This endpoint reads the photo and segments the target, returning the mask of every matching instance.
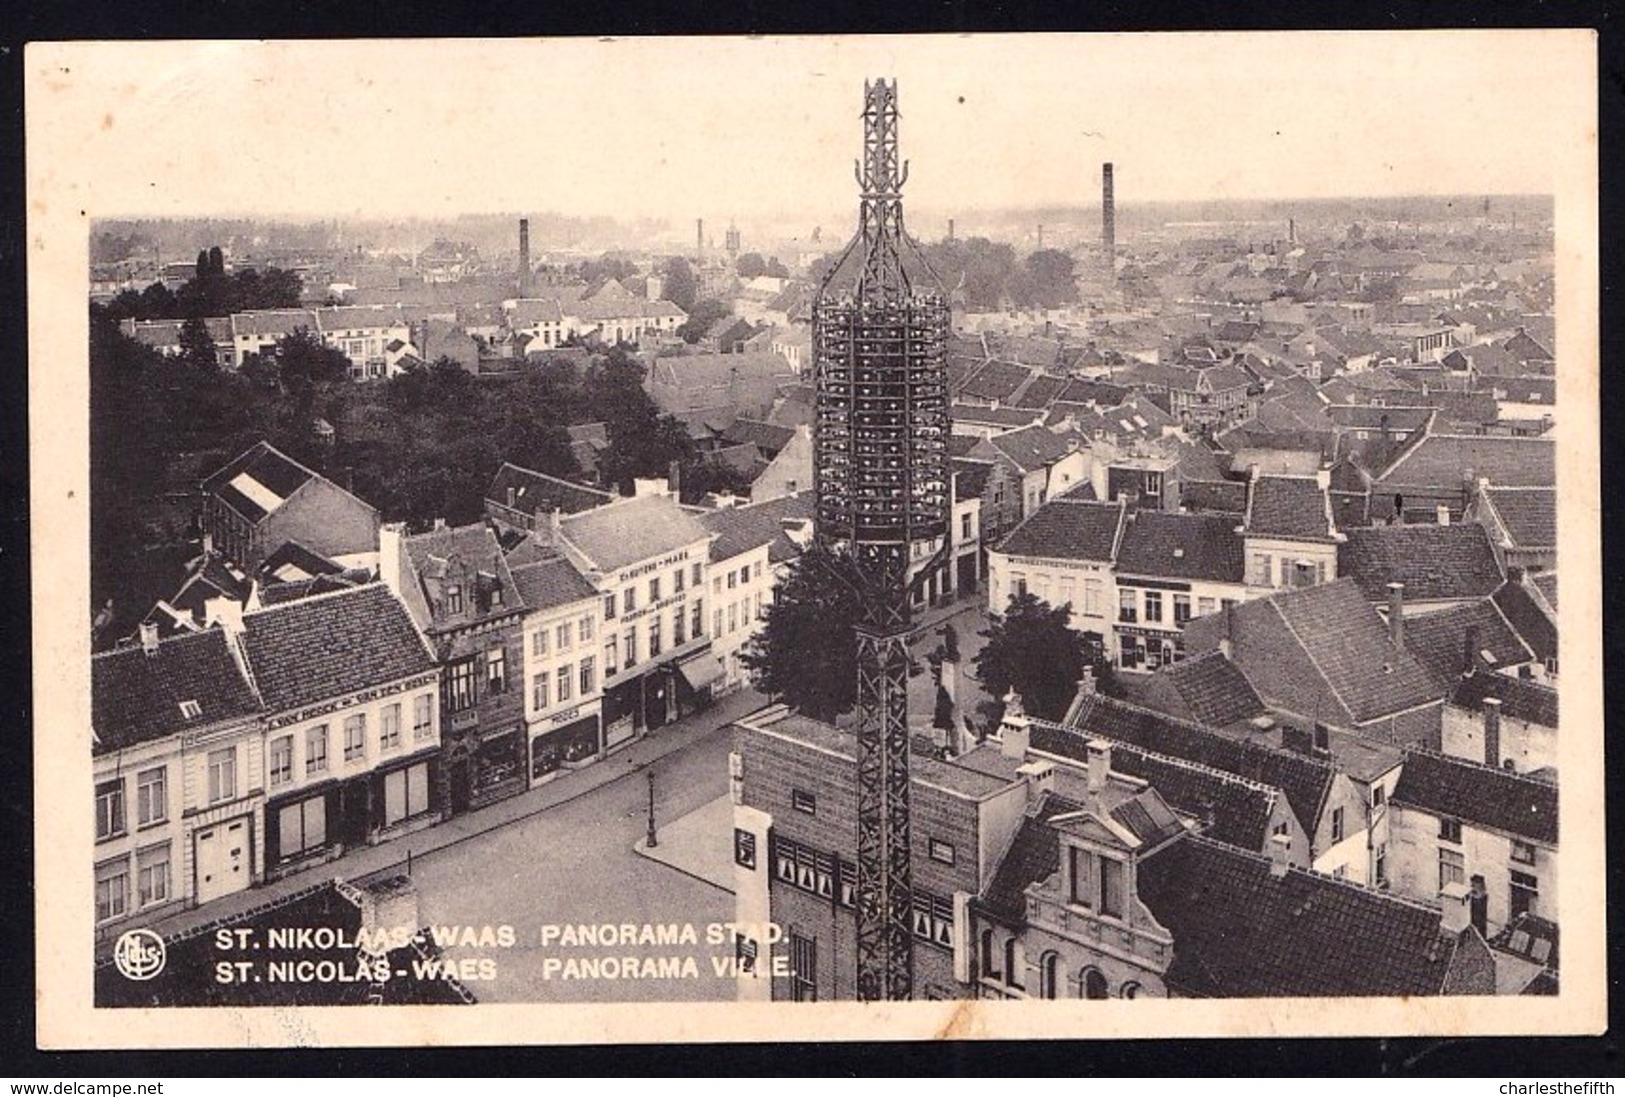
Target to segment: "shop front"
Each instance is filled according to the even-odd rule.
[[[414,829],[419,825],[427,825],[438,818],[441,804],[437,794],[440,760],[437,752],[425,752],[376,771],[372,777],[373,810],[372,825],[375,836]]]
[[[1183,659],[1183,637],[1181,632],[1139,628],[1121,627],[1117,628],[1120,667],[1126,670],[1150,672]]]
[[[583,715],[581,708],[558,714],[551,725],[533,731],[530,748],[531,765],[530,778],[533,785],[545,783],[564,770],[587,764],[600,756],[602,748],[599,715],[595,710]]]
[[[445,750],[446,793],[452,814],[480,808],[523,792],[528,786],[526,775],[527,738],[522,723],[499,730],[487,731],[477,729],[448,740]]]
[[[673,666],[678,707],[683,716],[711,705],[716,690],[725,677],[725,669],[719,659],[707,648],[701,648],[678,659]]]
[[[341,785],[336,780],[305,788],[281,798],[269,801],[266,808],[265,841],[267,877],[275,878],[340,854]]]

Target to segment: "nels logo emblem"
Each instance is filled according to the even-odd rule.
[[[131,980],[144,981],[154,978],[163,970],[168,955],[164,941],[154,931],[143,929],[129,930],[121,935],[115,946],[114,957],[115,966],[122,975]]]

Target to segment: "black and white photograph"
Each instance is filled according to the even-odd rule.
[[[51,1049],[1182,1035],[1587,1034],[1605,1025],[1595,43],[1588,31],[1354,32],[32,44],[27,48],[39,1043]]]

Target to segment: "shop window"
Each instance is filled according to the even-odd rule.
[[[280,853],[283,860],[291,859],[326,846],[327,801],[325,796],[316,796],[298,803],[283,807],[278,815],[280,843]]]
[[[429,767],[426,761],[387,773],[384,782],[385,825],[392,825],[423,814],[429,810]]]

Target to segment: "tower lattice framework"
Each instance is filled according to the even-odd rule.
[[[851,563],[842,575],[858,587],[865,610],[857,627],[858,809],[857,878],[858,996],[864,1000],[903,1000],[912,997],[912,910],[907,703],[911,586],[922,582],[947,558],[949,426],[944,362],[949,325],[948,306],[926,263],[904,230],[901,194],[908,167],[899,157],[896,81],[865,82],[863,159],[857,164],[860,204],[858,231],[823,283],[814,307],[817,533],[820,543]],[[920,544],[936,546],[911,580],[910,562]],[[926,276],[918,287],[910,277],[910,265]]]

